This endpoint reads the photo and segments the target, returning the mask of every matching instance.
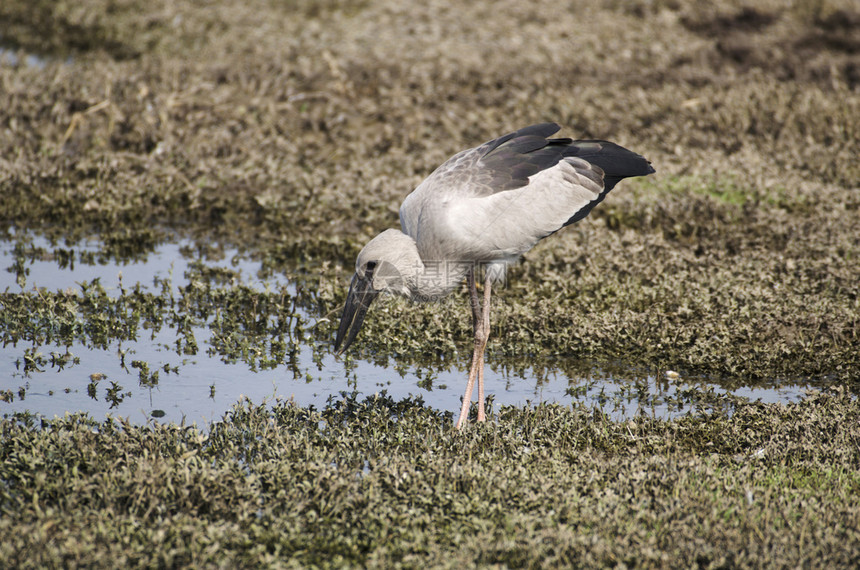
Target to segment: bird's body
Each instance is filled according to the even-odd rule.
[[[388,229],[369,242],[358,255],[355,274],[336,339],[336,350],[345,350],[354,339],[373,298],[383,290],[421,301],[435,301],[451,293],[466,278],[469,284],[476,343],[467,391],[457,428],[466,418],[476,375],[479,383],[479,420],[483,419],[483,355],[489,333],[489,300],[492,281],[503,278],[507,264],[515,261],[543,238],[586,216],[622,178],[649,174],[655,172],[646,158],[606,141],[575,141],[565,138],[547,138],[559,131],[559,125],[548,123],[527,127],[453,156],[430,175],[404,200],[400,210],[402,231]],[[475,277],[477,266],[487,267],[483,308],[478,299]]]

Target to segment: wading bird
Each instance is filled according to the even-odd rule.
[[[542,239],[585,217],[622,178],[648,175],[655,171],[645,158],[608,141],[551,138],[560,128],[555,122],[529,126],[453,156],[426,178],[400,205],[401,230],[388,229],[371,240],[359,253],[335,343],[337,355],[346,350],[356,337],[371,303],[380,292],[394,293],[419,301],[435,301],[449,294],[466,278],[469,291],[474,333],[474,349],[460,416],[455,427],[459,430],[467,418],[476,377],[478,385],[478,421],[484,421],[484,354],[490,331],[491,282],[503,279],[507,263],[512,263]],[[484,268],[483,306],[479,298],[476,283],[478,266]]]

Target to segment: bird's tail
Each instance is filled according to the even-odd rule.
[[[564,156],[574,156],[582,159],[600,168],[604,173],[605,192],[609,192],[621,179],[628,177],[644,176],[656,172],[649,161],[640,155],[611,142],[599,140],[576,140],[568,143],[564,152]]]
[[[649,161],[640,155],[611,142],[600,140],[587,140],[551,139],[549,143],[564,146],[563,156],[578,157],[601,169],[604,174],[604,188],[598,198],[572,216],[564,225],[567,226],[584,218],[614,187],[623,178],[649,175],[655,172]]]

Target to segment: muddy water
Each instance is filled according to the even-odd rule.
[[[4,327],[0,352],[0,390],[6,395],[0,403],[0,414],[28,411],[50,417],[83,410],[100,419],[107,413],[140,422],[151,420],[206,424],[221,417],[237,399],[247,398],[256,403],[290,399],[303,406],[323,406],[327,400],[354,391],[368,395],[384,390],[395,397],[420,396],[430,407],[455,412],[459,409],[469,356],[462,353],[451,370],[436,370],[413,366],[381,366],[367,361],[335,359],[329,345],[299,333],[290,336],[299,340],[288,358],[265,367],[251,360],[226,357],[212,340],[211,318],[191,327],[198,349],[191,354],[177,347],[178,330],[167,325],[154,330],[131,331],[133,340],[111,340],[106,348],[75,340],[41,345],[16,339]],[[258,291],[282,290],[286,296],[296,293],[294,288],[282,275],[262,274],[260,263],[229,249],[213,258],[198,255],[189,242],[166,243],[136,261],[121,262],[101,256],[99,243],[75,245],[72,264],[57,252],[70,250],[30,236],[21,242],[0,242],[0,291],[9,296],[36,290],[79,292],[97,282],[114,298],[135,289],[163,296],[179,295],[193,277],[192,265],[234,276],[229,288],[238,282]],[[508,369],[503,365],[486,371],[487,391],[497,404],[523,405],[544,402],[571,403],[575,401],[600,407],[618,419],[638,413],[667,417],[695,410],[702,394],[725,393],[718,385],[638,371],[608,373],[597,369],[590,378],[572,378],[557,370]],[[776,388],[742,388],[733,393],[746,398],[787,402],[801,398],[804,387],[793,385]],[[323,317],[298,308],[301,318],[296,326],[311,328]],[[27,357],[37,362],[27,367]]]

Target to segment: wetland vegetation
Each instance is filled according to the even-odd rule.
[[[45,425],[3,422],[0,460],[0,557],[21,567],[115,566],[148,567],[573,567],[855,567],[860,559],[860,511],[856,505],[860,489],[860,412],[855,398],[843,390],[787,406],[745,403],[732,416],[722,413],[694,415],[671,421],[642,417],[619,423],[587,408],[554,406],[503,408],[491,421],[460,432],[451,430],[451,419],[415,401],[374,398],[361,402],[348,398],[317,412],[287,404],[270,408],[242,403],[206,435],[195,428],[170,424],[139,425],[71,416]]]
[[[8,269],[17,284],[0,293],[0,338],[17,353],[22,373],[73,367],[104,396],[122,398],[123,389],[71,353],[69,346],[100,350],[170,329],[170,350],[189,357],[202,351],[253,369],[289,369],[291,349],[308,344],[317,359],[328,352],[357,251],[382,228],[396,226],[399,201],[450,154],[526,124],[557,120],[566,136],[611,139],[650,158],[658,174],[622,183],[590,216],[529,252],[498,297],[487,362],[496,366],[555,370],[575,378],[601,366],[661,378],[667,369],[682,373],[672,384],[694,404],[685,417],[615,419],[585,405],[497,406],[489,423],[452,434],[450,415],[421,400],[346,396],[320,408],[243,402],[207,429],[182,425],[9,414],[0,425],[0,558],[10,566],[507,566],[768,567],[860,564],[860,408],[856,398],[860,366],[860,12],[851,0],[723,1],[704,6],[690,0],[590,0],[579,2],[310,1],[4,0],[0,13],[0,236],[14,252]],[[463,292],[446,305],[409,306],[396,300],[369,316],[353,359],[434,369],[462,369],[470,325]],[[192,259],[181,287],[122,282],[112,291],[96,280],[61,289],[28,280],[34,262],[47,259],[61,267],[146,259],[161,245],[182,240],[199,260],[230,247],[290,283],[267,289],[248,288],[233,272]],[[763,385],[815,386],[805,400],[785,405],[746,402],[723,391]],[[124,363],[142,384],[165,381],[174,371],[142,358]],[[2,400],[26,397],[26,385],[3,378]],[[689,378],[705,378],[722,390],[700,389]]]

